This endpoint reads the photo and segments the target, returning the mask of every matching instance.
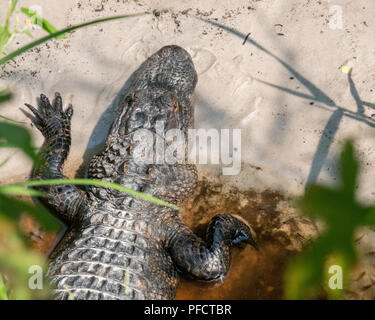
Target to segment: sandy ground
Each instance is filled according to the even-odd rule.
[[[134,70],[151,54],[166,44],[181,45],[191,53],[199,77],[196,93],[196,128],[240,128],[242,133],[242,170],[238,176],[222,176],[220,166],[200,166],[200,175],[240,190],[254,189],[261,191],[268,189],[293,196],[301,194],[308,183],[317,182],[336,183],[336,169],[335,160],[346,137],[354,137],[362,165],[361,178],[358,193],[362,202],[375,201],[375,129],[375,61],[374,22],[375,2],[371,0],[343,0],[329,1],[295,0],[177,1],[173,0],[159,1],[50,0],[46,1],[22,0],[22,6],[40,5],[44,17],[60,28],[100,17],[157,9],[168,8],[170,12],[157,15],[150,15],[102,24],[74,32],[64,40],[53,40],[17,58],[3,67],[0,74],[0,87],[10,87],[15,94],[15,99],[1,107],[1,114],[23,122],[32,130],[36,145],[42,144],[42,137],[20,110],[24,102],[35,103],[36,98],[41,92],[51,95],[57,90],[61,92],[66,104],[70,102],[76,107],[73,121],[73,145],[65,170],[67,175],[74,176],[79,168],[101,147],[112,119],[116,96]],[[32,164],[17,152],[0,171],[0,181],[9,182],[27,179]],[[369,254],[375,250],[371,231],[364,231],[369,236],[360,239],[366,242],[364,254]],[[342,11],[343,28],[332,29],[336,10]],[[372,291],[375,273],[372,267],[359,280],[367,277]],[[30,40],[22,35],[12,46],[9,51],[21,46]],[[353,68],[350,76],[342,71],[343,64]],[[14,151],[2,150],[0,156],[1,161]],[[33,30],[35,37],[43,35],[43,30]],[[4,0],[0,7],[3,14]]]

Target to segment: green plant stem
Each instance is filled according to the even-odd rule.
[[[99,23],[132,17],[136,17],[148,14],[152,14],[154,12],[148,11],[140,13],[123,15],[121,15],[98,19],[92,21],[77,25],[69,27],[48,35],[32,42],[15,51],[0,59],[0,65],[1,65],[16,57],[29,50],[49,40],[57,37],[66,33],[88,26]]]
[[[28,187],[48,185],[72,184],[79,185],[91,185],[99,187],[109,188],[113,189],[141,198],[150,202],[177,210],[182,209],[175,205],[159,199],[143,193],[122,186],[114,183],[99,180],[87,179],[52,179],[50,180],[30,181],[14,184],[16,186],[21,186]],[[6,185],[1,187],[7,187]]]

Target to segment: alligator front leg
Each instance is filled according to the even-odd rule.
[[[33,122],[45,138],[45,140],[40,152],[41,163],[33,168],[32,178],[37,180],[46,179],[64,179],[65,177],[62,173],[62,166],[68,155],[71,143],[71,137],[70,132],[73,109],[71,105],[63,112],[62,99],[59,93],[56,93],[52,106],[47,97],[43,94],[40,95],[39,110],[28,104],[25,104],[35,116]],[[86,201],[86,193],[73,185],[56,185],[54,186],[45,186],[37,187],[38,190],[45,192],[48,196],[47,198],[41,198],[41,201],[51,207],[57,214],[59,218],[68,223],[72,221],[82,206]]]
[[[208,228],[205,242],[198,237],[188,228],[183,224],[181,220],[177,217],[174,225],[169,228],[167,245],[172,258],[177,267],[183,272],[203,280],[213,280],[218,279],[225,275],[229,268],[230,256],[230,250],[233,245],[242,242],[247,243],[257,248],[255,241],[254,241],[251,229],[247,223],[240,217],[224,214],[213,217]]]

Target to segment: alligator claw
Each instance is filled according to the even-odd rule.
[[[57,112],[61,112],[63,111],[62,100],[61,96],[59,92],[55,92],[55,97],[53,101],[53,107]]]
[[[73,108],[71,103],[65,111],[63,111],[63,106],[62,99],[60,93],[56,92],[51,106],[51,104],[47,96],[41,93],[38,103],[38,109],[27,103],[24,105],[31,111],[34,116],[33,118],[25,112],[26,115],[31,119],[34,124],[43,134],[45,136],[50,134],[45,130],[49,130],[59,124],[61,125],[70,127],[70,121],[72,117],[73,113]]]

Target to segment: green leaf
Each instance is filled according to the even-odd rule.
[[[4,120],[16,123],[24,124],[26,122],[19,121],[9,118],[5,116],[0,115],[0,118]]]
[[[0,103],[10,100],[12,97],[12,96],[11,92],[7,89],[2,89],[4,90],[0,90]]]
[[[0,148],[15,148],[15,146],[11,144],[6,142],[7,141],[2,141],[0,137]]]
[[[336,202],[337,198],[340,198],[340,194],[335,190],[329,189],[329,188],[317,185],[311,185],[306,189],[305,194],[302,198],[297,201],[297,205],[304,211],[304,213],[314,218],[327,218],[327,212],[334,214],[336,211]]]
[[[16,199],[2,195],[0,195],[0,214],[10,220],[18,222],[20,218],[21,214],[26,212],[32,215],[41,225],[45,230],[50,231],[55,231],[59,229],[61,225],[59,222],[48,210],[41,206],[35,206],[25,202],[21,200]]]
[[[7,158],[0,163],[0,169],[2,167],[9,161],[10,157]]]
[[[25,128],[12,124],[4,122],[0,122],[0,139],[2,139],[1,143],[2,147],[6,146],[7,147],[16,147],[21,149],[25,153],[35,162],[39,163],[39,158],[34,151],[31,141],[31,136]]]
[[[14,222],[6,220],[0,215],[0,225],[2,229],[2,240],[0,243],[0,273],[5,276],[6,274],[6,285],[8,289],[8,299],[15,300],[46,299],[50,298],[48,282],[44,282],[43,278],[43,290],[34,290],[29,288],[28,283],[31,275],[29,267],[34,266],[38,266],[42,268],[42,273],[46,268],[46,259],[42,256],[31,250],[29,241],[25,241],[27,238],[17,229],[18,221]]]
[[[327,227],[338,228],[344,232],[348,232],[347,228],[351,228],[351,226],[359,223],[363,209],[360,205],[356,203],[352,197],[348,197],[346,193],[341,190],[337,190],[317,185],[312,185],[306,189],[304,197],[297,201],[297,205],[302,209],[304,213],[315,219],[317,218],[322,219],[327,223]]]
[[[95,24],[105,22],[121,19],[140,16],[148,14],[152,14],[152,12],[143,12],[141,13],[122,15],[110,17],[98,19],[88,22],[73,26],[65,28],[61,30],[41,38],[30,43],[0,59],[0,65],[1,65],[16,57],[33,48],[49,40],[78,29]]]
[[[36,190],[30,189],[28,189],[22,186],[12,185],[4,185],[0,186],[0,194],[15,195],[25,195],[32,196],[45,197],[48,196],[44,193]]]
[[[340,261],[344,273],[342,278],[346,281],[350,268],[355,264],[357,256],[354,244],[354,235],[357,228],[363,225],[375,225],[375,208],[367,208],[358,203],[355,196],[357,178],[359,169],[359,165],[355,156],[353,143],[348,140],[341,155],[341,186],[332,188],[316,185],[309,186],[306,190],[304,195],[297,203],[304,213],[313,218],[319,218],[325,225],[324,232],[311,245],[309,249],[291,261],[287,269],[285,294],[287,298],[298,299],[296,298],[316,297],[321,290],[325,279],[328,258],[336,257],[336,261]],[[334,292],[325,285],[328,298],[339,298],[343,296],[340,292]]]
[[[22,7],[21,10],[24,14],[31,18],[31,23],[41,26],[44,30],[50,34],[56,33],[58,30],[51,24],[45,19],[39,15],[34,11],[30,9]],[[56,36],[56,39],[61,39],[66,38],[68,37],[64,34],[58,36]]]
[[[16,3],[17,5],[18,0],[10,0],[9,2],[7,14],[5,21],[5,25],[1,27],[0,28],[0,53],[1,55],[9,44],[13,35],[10,31],[9,28],[9,20],[15,9]]]
[[[2,54],[3,53],[5,49],[8,44],[9,40],[11,36],[11,32],[10,34],[8,27],[0,27],[0,54]]]
[[[7,296],[8,289],[4,282],[1,273],[0,275],[0,300],[8,300],[8,294]]]
[[[18,0],[11,0],[10,3],[10,5],[8,11],[8,17],[10,17],[13,13],[17,4]]]
[[[341,156],[341,178],[342,186],[347,196],[352,195],[354,198],[359,167],[358,161],[355,157],[354,152],[354,147],[352,141],[347,141]]]
[[[25,28],[24,30],[23,28],[23,33],[24,33],[30,37],[30,38],[34,38],[33,37],[31,33],[30,30],[29,30]]]
[[[365,225],[371,226],[375,226],[375,207],[370,207],[366,209],[364,215],[363,214],[362,224]]]
[[[320,260],[314,259],[312,252],[308,252],[300,255],[290,261],[284,276],[284,294],[287,299],[292,299],[292,300],[304,298],[306,299],[313,298],[317,296],[319,292],[320,279],[323,277],[322,270],[322,261]]]
[[[3,47],[6,42],[5,40],[5,36],[6,28],[2,26],[0,26],[0,54],[1,52]]]

